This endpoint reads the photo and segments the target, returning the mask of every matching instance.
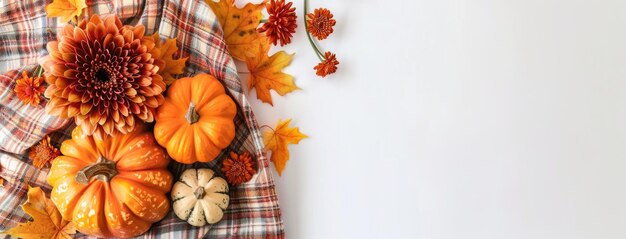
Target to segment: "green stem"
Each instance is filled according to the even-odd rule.
[[[41,65],[39,65],[36,71],[37,78],[40,77],[43,72],[43,69]]]
[[[268,19],[262,19],[260,20],[260,24],[261,24],[265,23],[269,21]]]
[[[308,30],[308,24],[306,19],[308,12],[308,1],[306,0],[304,0],[304,18],[303,16],[304,21],[305,31],[307,35],[309,41],[320,61],[324,61],[325,59],[324,55],[321,52],[317,46],[314,42]]]

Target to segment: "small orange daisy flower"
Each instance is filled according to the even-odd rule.
[[[29,158],[34,161],[32,164],[38,168],[41,168],[53,160],[57,157],[61,155],[60,151],[55,147],[51,145],[49,136],[44,137],[39,143],[31,148],[29,154]]]
[[[315,9],[313,13],[308,13],[306,17],[308,31],[315,37],[319,40],[326,39],[333,31],[333,27],[337,22],[333,19],[333,14],[329,10],[325,8],[319,8]]]
[[[313,68],[316,70],[316,74],[319,76],[324,77],[328,75],[336,72],[338,63],[340,62],[336,59],[336,55],[330,52],[326,52],[324,57],[324,61],[321,62],[316,66]]]
[[[265,6],[269,15],[269,19],[262,27],[257,30],[260,32],[265,32],[266,36],[269,38],[273,45],[277,45],[278,41],[281,46],[291,43],[292,33],[294,33],[297,26],[296,19],[295,7],[291,7],[293,3],[291,2],[285,4],[284,0],[272,0]]]
[[[33,106],[39,105],[42,96],[46,88],[41,85],[44,79],[43,77],[29,77],[27,72],[23,70],[21,79],[17,79],[15,84],[14,91],[17,95],[19,99],[23,101],[24,104],[29,104]]]
[[[226,176],[227,180],[230,184],[235,185],[241,184],[249,181],[256,172],[255,167],[254,169],[255,164],[252,158],[248,152],[244,152],[243,154],[239,155],[234,152],[230,152],[230,158],[228,158],[223,161],[221,170]]]

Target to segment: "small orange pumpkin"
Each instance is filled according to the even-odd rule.
[[[139,127],[126,135],[106,136],[102,139],[84,135],[78,126],[72,133],[72,138],[63,142],[61,148],[62,155],[54,159],[47,181],[52,186],[51,199],[58,208],[64,219],[72,221],[77,230],[85,234],[100,237],[118,237],[125,238],[137,236],[145,232],[150,228],[151,224],[160,220],[168,213],[170,206],[166,193],[170,191],[172,184],[172,175],[167,169],[169,159],[165,151],[155,141],[151,133]]]
[[[167,149],[168,154],[175,160],[182,163],[189,164],[196,162],[208,162],[214,160],[224,148],[228,146],[235,136],[235,128],[233,120],[237,110],[235,103],[225,92],[224,88],[216,78],[207,74],[199,74],[191,78],[182,78],[175,81],[168,89],[165,102],[158,110],[155,120],[154,134],[158,143]]]

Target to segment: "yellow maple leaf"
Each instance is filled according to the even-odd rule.
[[[247,3],[243,8],[237,8],[234,0],[220,0],[219,2],[215,2],[212,0],[205,0],[215,13],[219,22],[222,27],[225,41],[232,57],[239,60],[244,61],[249,52],[255,52],[258,45],[254,42],[266,38],[264,35],[257,32],[257,27],[259,26],[262,15],[261,11],[265,8],[265,1],[258,4]]]
[[[49,18],[56,17],[60,17],[64,22],[68,22],[77,16],[81,15],[82,10],[87,7],[85,0],[55,0],[46,6],[45,5],[45,10]]]
[[[292,76],[282,72],[282,69],[286,67],[291,62],[292,56],[283,51],[279,51],[268,58],[268,53],[270,45],[268,40],[258,41],[258,47],[254,57],[247,57],[246,60],[247,67],[250,73],[248,81],[248,92],[254,87],[256,90],[257,98],[273,106],[270,90],[273,90],[282,96],[299,88],[295,84]]]
[[[22,205],[22,209],[33,218],[33,221],[18,224],[18,225],[2,233],[5,233],[14,237],[27,238],[73,238],[69,235],[75,234],[76,230],[72,223],[63,219],[59,211],[49,198],[47,198],[42,190],[38,187],[33,188],[29,186],[27,194],[27,201]]]
[[[178,51],[178,47],[176,45],[176,38],[172,38],[168,39],[163,43],[161,41],[158,32],[149,37],[151,37],[155,43],[156,47],[160,49],[159,59],[164,62],[164,67],[159,68],[158,74],[162,76],[165,83],[169,85],[177,79],[173,75],[183,74],[185,66],[188,57],[176,59],[173,59],[173,55]]]
[[[275,129],[271,131],[267,131],[263,133],[263,137],[266,150],[272,151],[270,159],[273,163],[279,175],[281,175],[289,158],[288,144],[297,144],[304,138],[309,137],[301,133],[298,127],[289,128],[291,118],[283,121],[279,121]]]

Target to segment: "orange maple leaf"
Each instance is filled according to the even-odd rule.
[[[14,227],[4,232],[14,237],[27,238],[73,238],[69,235],[75,234],[76,230],[71,222],[64,220],[56,207],[49,198],[47,198],[42,190],[38,187],[33,188],[29,186],[27,194],[28,198],[26,202],[22,205],[22,209],[34,219],[32,221],[21,223]]]
[[[211,7],[215,14],[223,29],[224,39],[233,58],[244,61],[249,52],[256,52],[258,45],[254,42],[266,38],[264,35],[257,32],[257,27],[259,26],[262,15],[261,11],[265,8],[265,1],[258,4],[247,3],[243,8],[237,8],[234,0],[220,0],[219,2],[215,2],[212,0],[205,0],[207,4]]]
[[[68,22],[75,17],[80,15],[83,9],[87,7],[85,0],[55,0],[46,6],[45,5],[45,10],[49,18],[56,17],[60,17],[64,22]]]
[[[169,85],[177,79],[173,75],[183,74],[185,66],[188,57],[175,59],[173,58],[174,54],[178,51],[178,47],[176,45],[176,38],[172,38],[168,39],[163,43],[161,42],[158,31],[151,36],[156,46],[156,47],[160,49],[160,54],[159,59],[165,63],[164,67],[159,69],[158,74],[162,76],[165,83]]]
[[[273,90],[282,96],[299,88],[295,84],[292,76],[282,72],[282,69],[286,67],[291,61],[293,54],[289,55],[283,51],[278,52],[269,57],[268,58],[268,53],[270,45],[267,39],[257,43],[259,46],[254,57],[247,57],[246,60],[247,67],[250,73],[248,81],[248,92],[254,87],[256,90],[257,98],[266,103],[273,105],[270,90]]]
[[[276,127],[273,131],[267,131],[263,133],[263,137],[266,150],[272,151],[270,159],[273,163],[279,175],[281,175],[289,158],[288,144],[297,144],[304,138],[309,137],[301,133],[298,127],[289,128],[291,118],[283,121],[279,121]]]

